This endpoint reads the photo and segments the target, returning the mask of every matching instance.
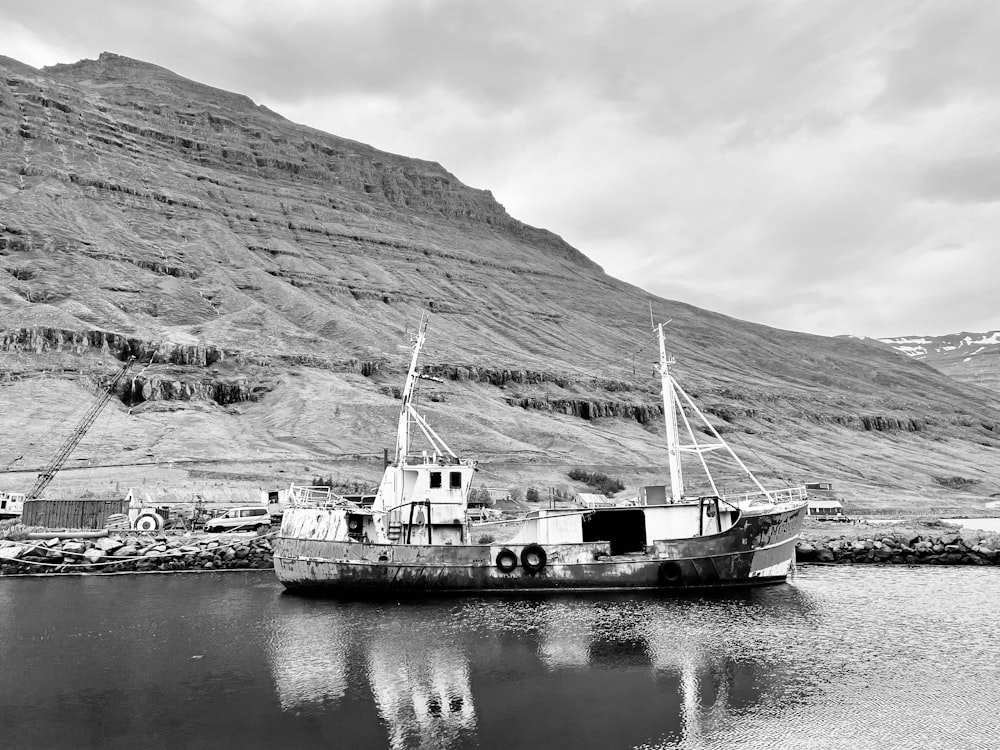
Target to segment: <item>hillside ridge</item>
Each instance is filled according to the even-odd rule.
[[[489,191],[467,187],[440,165],[389,153],[291,122],[244,97],[193,82],[159,67],[107,53],[95,59],[39,70],[0,58],[0,393],[7,402],[0,465],[19,470],[10,457],[45,454],[43,439],[130,355],[142,361],[98,443],[80,445],[85,456],[113,455],[118,465],[140,455],[157,457],[145,481],[196,486],[199,476],[225,477],[228,459],[234,483],[326,475],[329,460],[376,452],[391,439],[410,334],[423,314],[433,314],[423,364],[445,382],[424,392],[435,425],[457,448],[483,456],[483,482],[559,482],[571,465],[619,466],[630,483],[663,481],[662,417],[649,324],[649,306],[665,321],[677,374],[720,430],[743,442],[773,477],[822,476],[846,483],[870,503],[887,497],[952,498],[956,492],[937,478],[965,476],[973,498],[1000,489],[990,467],[1000,440],[994,420],[1000,396],[957,381],[883,346],[774,329],[657,297],[613,277],[553,233],[511,218]],[[378,468],[362,462],[343,474],[369,478]]]

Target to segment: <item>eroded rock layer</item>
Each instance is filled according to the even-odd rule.
[[[153,65],[106,53],[99,58],[40,70],[0,57],[0,378],[7,398],[0,461],[9,470],[48,461],[42,435],[54,430],[131,356],[138,364],[120,391],[120,419],[92,453],[91,464],[127,464],[139,455],[177,466],[242,460],[232,477],[308,478],[343,457],[377,452],[391,443],[409,337],[424,312],[433,313],[424,372],[444,382],[425,394],[430,417],[455,448],[484,457],[484,483],[565,481],[567,467],[609,466],[633,485],[662,475],[662,411],[648,321],[650,301],[658,319],[672,319],[668,332],[678,376],[718,430],[745,440],[758,469],[775,477],[829,477],[871,497],[870,488],[895,488],[915,496],[949,492],[933,476],[968,476],[983,496],[1000,488],[992,469],[1000,439],[994,426],[997,396],[946,377],[883,347],[771,329],[669,301],[618,281],[554,234],[516,221],[487,191],[469,188],[438,164],[388,153],[291,122],[245,97],[190,81]],[[153,468],[145,479],[165,485],[179,480]],[[26,476],[10,474],[7,489],[19,490]]]

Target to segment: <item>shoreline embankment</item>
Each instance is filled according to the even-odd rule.
[[[244,535],[187,535],[122,533],[96,537],[68,531],[43,535],[51,538],[0,539],[0,576],[51,574],[92,574],[268,569],[273,566],[273,532],[251,537]],[[796,548],[797,563],[941,565],[1000,565],[1000,535],[987,532],[981,533],[943,528],[932,532],[874,530],[870,533],[822,537],[813,531],[798,541]]]
[[[225,535],[215,536],[173,536],[165,534],[134,534],[112,535],[96,538],[78,538],[69,530],[65,535],[44,539],[0,540],[0,576],[48,574],[97,574],[131,572],[202,571],[238,569],[267,569],[273,566],[272,533],[254,537]]]
[[[878,533],[852,539],[845,536],[825,539],[801,539],[796,546],[796,561],[800,563],[861,564],[956,565],[1000,565],[1000,543],[995,534],[984,532],[980,535],[966,531],[964,535],[957,531],[943,531],[938,533]]]

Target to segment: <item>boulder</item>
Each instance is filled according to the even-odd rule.
[[[0,547],[0,562],[8,562],[16,560],[25,555],[26,547],[19,545]]]
[[[95,548],[84,550],[83,557],[88,563],[92,564],[100,562],[104,558],[104,554],[101,549]]]
[[[835,557],[833,551],[825,547],[820,547],[816,552],[816,560],[819,562],[833,562]]]
[[[74,555],[82,554],[85,550],[86,546],[83,542],[73,541],[67,541],[62,546],[63,553]]]
[[[138,555],[138,548],[132,545],[127,545],[111,553],[116,557],[134,557]]]
[[[123,541],[120,537],[114,536],[116,537],[108,537],[97,539],[94,544],[94,547],[99,550],[108,555],[112,555],[117,550],[125,546]]]

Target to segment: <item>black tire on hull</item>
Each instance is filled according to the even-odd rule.
[[[665,561],[659,565],[659,580],[662,585],[673,586],[680,585],[682,578],[682,571],[680,565],[674,561]]]
[[[529,544],[523,548],[520,558],[522,566],[526,572],[532,573],[536,573],[542,570],[545,566],[547,562],[547,555],[544,549],[538,544]]]
[[[516,554],[509,549],[505,548],[496,555],[496,566],[502,573],[509,573],[516,569],[518,561]]]

